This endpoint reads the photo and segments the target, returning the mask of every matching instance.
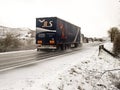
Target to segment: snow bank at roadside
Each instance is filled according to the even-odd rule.
[[[88,58],[84,58],[82,61],[77,64],[71,67],[67,70],[62,73],[52,82],[48,82],[48,83],[45,90],[120,90],[117,87],[117,86],[120,82],[120,74],[119,70],[115,72],[117,73],[116,74],[111,72],[107,72],[108,70],[112,70],[117,68],[119,69],[120,67],[120,62],[116,59],[110,56],[105,52],[102,52],[104,53],[100,56],[94,55]]]
[[[64,71],[63,73],[59,74],[57,78],[52,82],[49,82],[45,85],[46,89],[44,90],[118,90],[120,89],[119,85],[120,87],[120,62],[119,60],[114,58],[105,52],[103,50],[102,52],[99,57],[98,55],[98,51],[97,49],[97,53],[89,57],[82,58],[82,60],[77,64]],[[106,46],[109,51],[112,48],[112,44],[110,43],[105,43],[105,48]]]
[[[105,43],[104,46],[106,49],[112,52],[113,48],[113,43],[112,43],[109,41]]]

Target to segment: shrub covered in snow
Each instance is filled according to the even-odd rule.
[[[35,39],[33,38],[28,38],[22,39],[17,37],[16,34],[10,33],[9,32],[5,34],[7,35],[3,38],[0,38],[0,52],[14,51],[20,50],[33,49],[36,47],[35,44]]]
[[[14,36],[15,35],[11,33],[7,33],[5,38],[1,38],[0,41],[0,52],[9,51],[11,51],[13,49],[18,48],[21,44],[19,40]]]

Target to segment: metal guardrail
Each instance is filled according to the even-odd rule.
[[[99,54],[97,55],[100,55],[101,50],[103,50],[112,56],[116,58],[120,58],[119,56],[111,52],[104,47],[104,45],[99,45]]]

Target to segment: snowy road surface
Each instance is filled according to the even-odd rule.
[[[98,57],[98,44],[97,46],[93,44],[88,47],[82,47],[84,48],[80,51],[72,54],[63,55],[52,58],[48,58],[50,59],[47,61],[31,65],[24,67],[18,68],[11,70],[3,72],[0,72],[0,90],[109,90],[117,90],[117,89],[113,83],[111,87],[111,82],[105,77],[110,78],[108,74],[110,73],[105,73],[103,76],[102,74],[105,70],[116,69],[114,68],[119,68],[119,61],[116,59],[106,54],[104,51]]]

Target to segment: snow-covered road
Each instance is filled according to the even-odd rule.
[[[98,45],[96,46],[95,44],[91,44],[82,48],[81,51],[71,54],[63,55],[52,58],[50,58],[47,61],[31,65],[24,67],[19,68],[8,71],[2,72],[0,72],[0,90],[107,90],[110,86],[111,85],[105,86],[110,83],[108,83],[104,85],[103,84],[99,84],[101,73],[105,70],[116,68],[120,67],[119,66],[119,62],[115,59],[105,53],[102,53],[98,58]]]

